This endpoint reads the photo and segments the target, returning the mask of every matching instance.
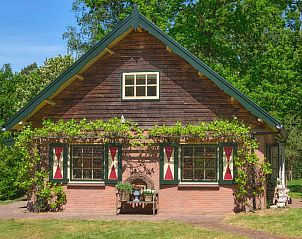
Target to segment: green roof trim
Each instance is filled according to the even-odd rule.
[[[114,40],[130,29],[132,26],[135,30],[140,26],[144,29],[167,45],[173,52],[184,59],[194,68],[206,76],[218,86],[222,90],[229,95],[233,97],[255,116],[261,119],[271,127],[271,128],[276,129],[284,136],[284,129],[280,122],[242,93],[221,76],[182,46],[170,37],[142,15],[139,12],[135,4],[132,14],[119,24],[119,25],[81,57],[59,77],[51,83],[25,106],[3,125],[3,128],[9,130],[25,118],[40,104],[54,93],[69,79],[78,73],[85,65],[99,54]]]

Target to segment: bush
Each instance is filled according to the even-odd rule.
[[[62,211],[63,207],[66,203],[66,195],[61,184],[54,183],[54,184],[45,180],[47,178],[48,172],[44,171],[37,171],[33,180],[32,191],[29,192],[33,201],[29,202],[28,209],[31,211],[35,212],[58,211]]]
[[[10,137],[10,133],[4,134],[1,133],[0,136],[0,192],[0,200],[14,199],[23,195],[26,193],[26,188],[23,187],[24,183],[29,179],[29,175],[23,174],[24,170],[24,162],[22,161],[22,157],[18,151],[17,151],[13,145],[8,147],[4,145],[3,141],[9,137]]]

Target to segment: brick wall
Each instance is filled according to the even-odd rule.
[[[184,188],[177,185],[169,186],[161,186],[159,182],[159,147],[148,148],[142,148],[138,149],[124,148],[122,160],[123,164],[123,170],[122,181],[125,181],[127,178],[136,173],[143,173],[153,181],[156,190],[159,194],[159,209],[161,213],[186,213],[190,214],[195,213],[209,213],[232,212],[234,208],[234,199],[232,186],[224,186],[207,188],[193,186]],[[65,208],[71,211],[91,211],[101,213],[115,213],[115,187],[107,185],[103,187],[97,186],[71,186],[65,187],[68,202]]]
[[[80,212],[85,211],[85,212],[89,211],[97,213],[114,213],[115,209],[115,190],[114,186],[108,186],[104,187],[98,186],[66,186],[65,191],[67,195],[67,203],[65,207],[66,211],[76,211]]]

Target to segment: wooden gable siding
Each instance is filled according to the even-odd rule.
[[[223,92],[212,82],[206,78],[198,76],[198,74],[186,61],[167,50],[165,45],[157,39],[146,32],[137,32],[133,31],[127,36],[112,49],[113,55],[108,54],[101,59],[92,66],[83,74],[85,80],[78,80],[73,83],[53,99],[56,105],[47,105],[33,116],[30,120],[36,126],[40,125],[43,118],[61,119],[78,119],[85,118],[90,120],[101,119],[106,120],[114,116],[119,117],[123,114],[126,119],[136,122],[143,127],[149,127],[156,124],[173,124],[178,121],[194,123],[200,121],[211,121],[218,118],[226,118],[230,119],[235,115],[241,120],[258,128],[264,126],[254,116],[237,102],[232,102],[231,97]],[[156,101],[121,101],[121,77],[123,72],[128,72],[131,71],[160,71],[160,100]]]

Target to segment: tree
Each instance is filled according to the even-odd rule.
[[[48,59],[45,61],[43,66],[39,67],[34,63],[26,67],[20,72],[13,73],[9,64],[5,64],[0,70],[0,121],[1,125],[12,116],[18,110],[26,104],[29,100],[35,96],[48,84],[55,79],[68,67],[73,63],[73,57],[69,56],[60,56]],[[29,181],[28,161],[20,148],[9,146],[10,147],[5,146],[3,142],[12,136],[9,132],[0,133],[0,200],[15,198],[25,193],[28,181]]]
[[[100,40],[109,32],[121,21],[125,19],[131,12],[134,4],[138,4],[140,12],[146,16],[163,30],[167,30],[171,28],[175,19],[175,17],[181,9],[186,3],[186,1],[180,0],[168,0],[164,1],[148,0],[110,0],[112,1],[104,0],[74,0],[72,9],[75,15],[77,23],[77,26],[67,26],[67,32],[64,33],[63,38],[67,40],[68,44],[68,49],[70,53],[80,56],[96,43],[96,42]]]
[[[285,157],[287,161],[286,166],[287,166],[287,170],[292,178],[301,178],[302,176],[302,143],[301,145],[302,139],[302,118],[301,116],[291,115],[292,116],[287,116],[285,121],[286,125],[285,126],[288,132],[288,136],[286,141],[285,150]]]
[[[59,56],[51,58],[45,60],[44,65],[30,71],[26,72],[26,74],[21,73],[16,75],[19,80],[16,86],[16,94],[19,100],[15,103],[17,110],[24,106],[28,101],[34,97],[45,87],[52,81],[56,79],[65,70],[74,62],[73,58],[69,55],[63,56],[59,55]]]
[[[15,93],[15,89],[14,87],[17,83],[15,78],[15,74],[13,73],[10,65],[9,64],[5,64],[0,70],[0,123],[2,123],[12,115],[15,111],[16,110],[15,103],[17,100]]]
[[[65,56],[58,56],[53,58],[47,59],[41,67],[37,67],[36,63],[30,65],[26,67],[20,72],[13,73],[11,68],[9,64],[5,64],[0,70],[0,86],[1,84],[0,93],[0,122],[3,123],[11,117],[32,98],[38,94],[43,88],[56,78],[74,62],[73,58],[69,55]]]

